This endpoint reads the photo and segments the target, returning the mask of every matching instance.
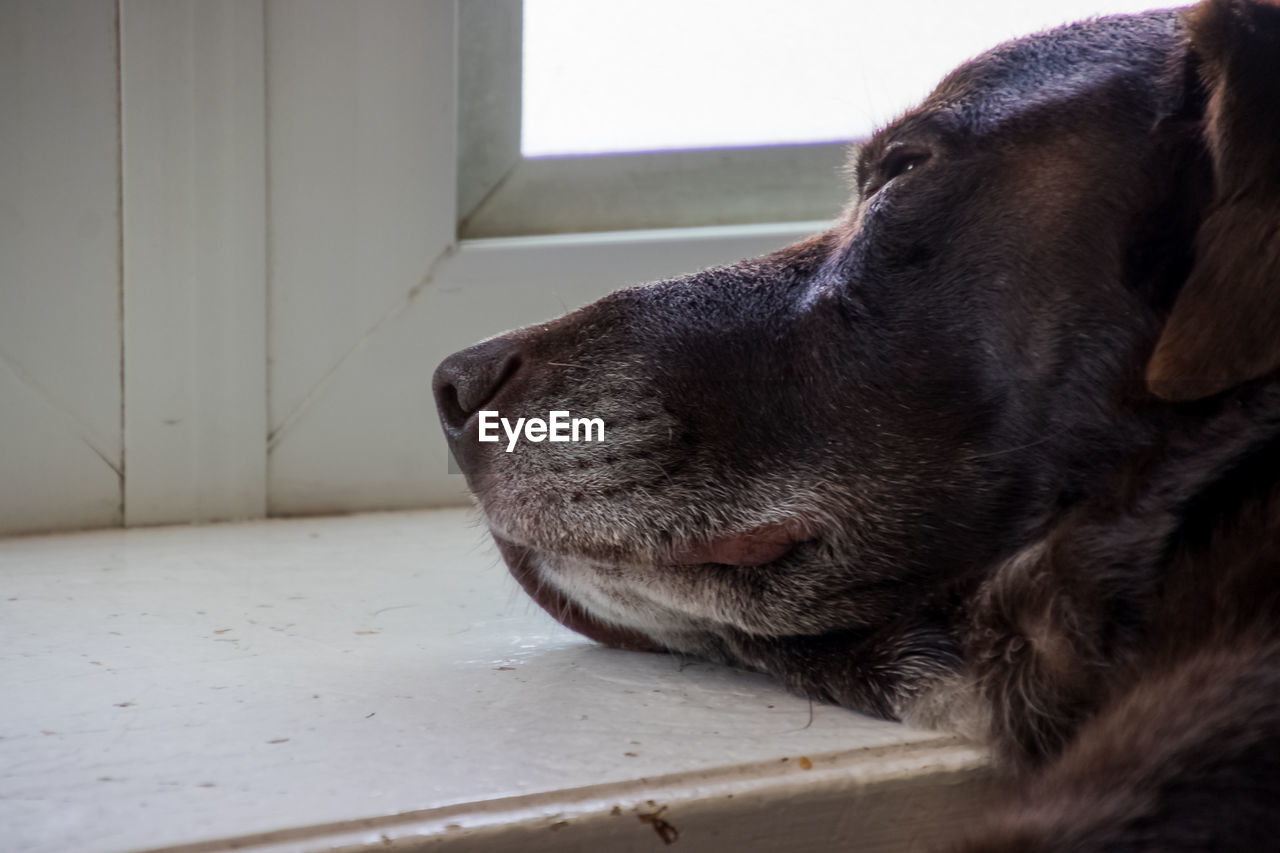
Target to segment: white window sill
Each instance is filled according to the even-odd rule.
[[[600,648],[557,626],[520,593],[465,509],[338,518],[87,533],[0,541],[0,685],[0,820],[7,848],[32,851],[229,850],[435,849],[500,851],[565,849],[652,850],[663,846],[656,829],[676,828],[683,849],[895,850],[955,833],[955,820],[976,808],[985,777],[981,752],[945,736],[866,719],[790,696],[765,678],[704,664]]]

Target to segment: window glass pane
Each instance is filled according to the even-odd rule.
[[[912,0],[525,0],[522,153],[532,156],[837,141],[859,138],[923,97],[946,72],[964,60],[1008,38],[1096,14],[1142,11],[1160,0]]]

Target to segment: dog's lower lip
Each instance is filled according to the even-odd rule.
[[[533,563],[529,549],[495,534],[494,539],[511,573],[530,596],[552,616],[567,627],[605,645],[626,650],[657,652],[663,650],[657,643],[636,631],[604,623],[592,616],[575,603],[545,583],[539,575]]]
[[[756,566],[765,564],[781,559],[795,544],[809,538],[809,534],[794,522],[782,522],[763,525],[740,533],[721,536],[675,551],[674,560],[681,564],[701,564],[712,563],[733,566]]]

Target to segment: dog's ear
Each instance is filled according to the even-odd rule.
[[[1204,141],[1212,161],[1215,185],[1211,205],[1196,235],[1194,266],[1176,301],[1146,369],[1147,384],[1155,395],[1171,401],[1202,399],[1280,368],[1280,0],[1206,0],[1186,14],[1191,47],[1208,95],[1204,120]]]

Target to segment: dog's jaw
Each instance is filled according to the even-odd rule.
[[[671,652],[763,672],[783,680],[797,692],[885,718],[899,720],[918,727],[949,731],[969,739],[980,739],[988,726],[988,717],[975,681],[964,669],[958,659],[942,653],[934,628],[923,628],[928,636],[922,656],[910,632],[905,634],[868,632],[850,639],[848,655],[828,646],[828,634],[777,636],[751,634],[702,614],[693,615],[640,595],[625,583],[610,585],[599,567],[589,561],[542,553],[495,535],[495,540],[514,577],[539,605],[565,626],[609,647],[632,651]],[[863,669],[864,648],[872,647],[879,663]],[[853,674],[841,676],[847,665]]]

